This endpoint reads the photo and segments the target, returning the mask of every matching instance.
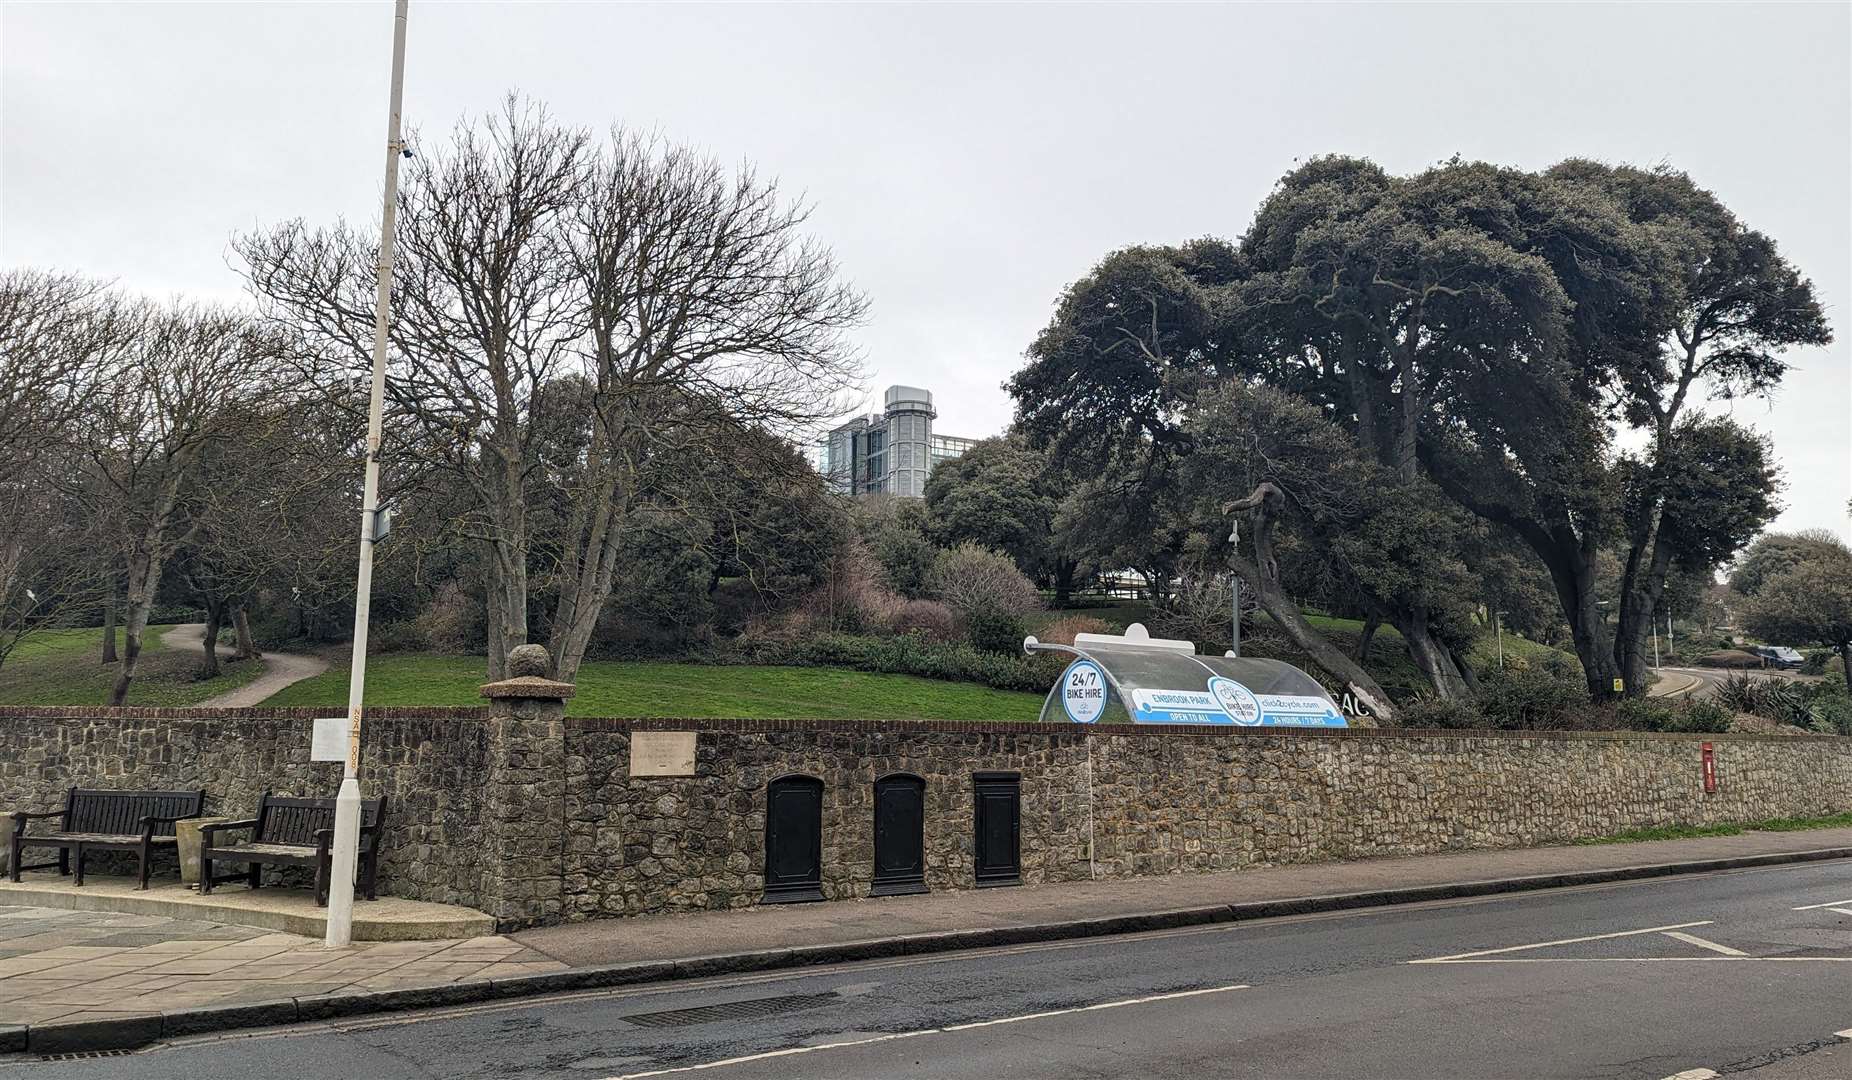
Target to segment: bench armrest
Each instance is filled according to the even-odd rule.
[[[257,818],[243,820],[213,823],[203,826],[201,830],[202,844],[208,846],[212,843],[215,833],[225,830],[248,829],[255,829],[258,824]]]
[[[195,813],[174,815],[145,815],[140,820],[141,833],[144,841],[151,839],[156,824],[166,823],[170,824],[182,820],[200,816]]]
[[[15,835],[25,835],[30,821],[37,819],[61,818],[65,816],[65,810],[57,810],[45,812],[36,812],[14,811],[9,815],[14,824]]]

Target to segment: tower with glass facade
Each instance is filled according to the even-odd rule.
[[[921,388],[896,385],[885,390],[883,412],[855,418],[829,432],[819,450],[819,469],[839,493],[858,495],[886,493],[904,497],[922,497],[929,474],[938,463],[958,456],[977,440],[933,433],[932,425],[936,415],[930,391]]]

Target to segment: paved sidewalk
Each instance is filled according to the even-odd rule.
[[[499,936],[437,941],[358,943],[334,951],[307,937],[215,923],[153,916],[0,905],[0,1026],[118,1020],[189,1007],[221,1006],[304,996],[401,988],[559,971],[567,965]]]
[[[1248,918],[1715,869],[1732,861],[1852,856],[1852,828],[1637,843],[1450,854],[1022,888],[964,890],[891,898],[598,921],[459,940],[361,943],[326,951],[316,939],[201,920],[0,905],[0,1055],[27,1048],[36,1053],[138,1046],[163,1037],[408,1008],[908,953],[920,953]],[[1852,887],[1852,858],[1844,864]]]
[[[1203,875],[1178,875],[1021,888],[966,890],[870,900],[757,907],[731,911],[583,922],[513,934],[520,943],[576,966],[628,963],[861,942],[904,936],[1043,925],[1221,906],[1552,875],[1579,874],[1650,865],[1852,847],[1852,827],[1630,843],[1473,852],[1311,864]]]

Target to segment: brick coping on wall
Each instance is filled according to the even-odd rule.
[[[930,720],[568,717],[564,723],[579,731],[601,732],[687,730],[754,734],[805,731],[856,733],[955,733],[1001,735],[1264,738],[1387,739],[1445,738],[1567,741],[1642,741],[1809,742],[1843,740],[1852,743],[1852,737],[1816,734],[1721,733],[1437,728],[1248,728],[1219,725],[1080,724]],[[229,709],[186,707],[0,706],[0,719],[157,719],[180,720],[305,719],[341,714],[336,707],[260,707]],[[433,719],[478,720],[490,717],[490,707],[376,706],[365,711],[373,719]]]
[[[1432,728],[1270,728],[1211,725],[1068,724],[1035,722],[983,722],[934,720],[613,718],[568,716],[566,724],[584,731],[685,730],[760,733],[815,731],[855,733],[952,733],[1152,737],[1158,738],[1179,736],[1362,739],[1467,738],[1608,741],[1644,740],[1676,742],[1714,740],[1745,742],[1852,741],[1850,737],[1814,734],[1784,735],[1760,733],[1733,734],[1618,731],[1568,731]]]
[[[214,708],[186,707],[21,706],[0,704],[0,718],[13,719],[164,719],[187,720],[238,719],[311,719],[345,714],[345,706]],[[365,717],[389,719],[484,719],[490,715],[488,707],[394,706],[375,706],[365,709]]]

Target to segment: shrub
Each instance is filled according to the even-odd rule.
[[[1198,643],[1203,652],[1219,653],[1230,644],[1233,594],[1229,577],[1203,574],[1186,574],[1178,583],[1174,592],[1151,611],[1153,636],[1181,639]]]
[[[1800,674],[1814,676],[1824,674],[1827,663],[1834,657],[1830,649],[1817,648],[1808,650],[1805,654],[1804,662],[1799,670]]]
[[[827,632],[788,640],[767,635],[743,637],[720,659],[724,662],[797,666],[826,666],[976,683],[998,689],[1045,693],[1054,683],[1065,666],[1065,658],[1053,655],[1029,656],[982,652],[962,642],[934,642],[917,633],[885,638]]]
[[[1728,731],[1734,716],[1729,710],[1709,700],[1686,700],[1680,707],[1681,716],[1677,725],[1669,730],[1691,732],[1719,733]]]
[[[1697,661],[1702,666],[1722,668],[1760,668],[1762,664],[1761,658],[1749,652],[1733,649],[1726,649],[1702,655]]]
[[[479,653],[484,649],[487,638],[486,615],[483,605],[453,580],[440,585],[429,604],[411,621],[427,647],[435,651],[451,654]]]
[[[1488,726],[1472,703],[1455,699],[1444,699],[1425,696],[1397,705],[1396,722],[1398,726],[1410,728],[1482,728]]]
[[[1726,678],[1717,686],[1716,697],[1720,704],[1737,712],[1748,713],[1768,719],[1805,727],[1811,726],[1814,719],[1809,709],[1809,692],[1798,684],[1774,677],[1759,677],[1742,674]]]
[[[1534,670],[1522,671],[1507,670],[1491,672],[1481,679],[1481,691],[1477,707],[1486,720],[1481,726],[1504,729],[1542,730],[1588,727],[1588,718],[1581,714],[1587,705],[1586,690],[1572,681]]]
[[[935,559],[931,580],[932,592],[961,619],[972,646],[983,650],[1004,653],[1017,652],[1023,635],[1022,617],[1040,608],[1039,592],[1007,556],[968,542],[940,553]]]
[[[968,617],[966,627],[968,640],[973,647],[983,652],[1009,654],[1019,653],[1026,634],[1025,624],[1020,617],[996,612],[980,612]]]
[[[1690,699],[1675,701],[1663,698],[1642,697],[1624,700],[1615,711],[1620,726],[1630,730],[1670,732],[1719,733],[1728,731],[1734,718],[1733,711],[1711,701]]]
[[[936,641],[950,641],[958,636],[957,618],[945,604],[928,600],[907,600],[895,608],[888,621],[888,629],[895,634],[915,634]]]
[[[1042,628],[1036,635],[1041,642],[1054,644],[1073,645],[1076,635],[1081,633],[1100,634],[1109,632],[1111,628],[1104,620],[1090,616],[1069,615],[1055,619]]]
[[[803,612],[831,632],[858,633],[884,631],[903,601],[887,589],[882,571],[860,538],[849,537],[826,562],[823,583],[806,598],[802,606]]]

